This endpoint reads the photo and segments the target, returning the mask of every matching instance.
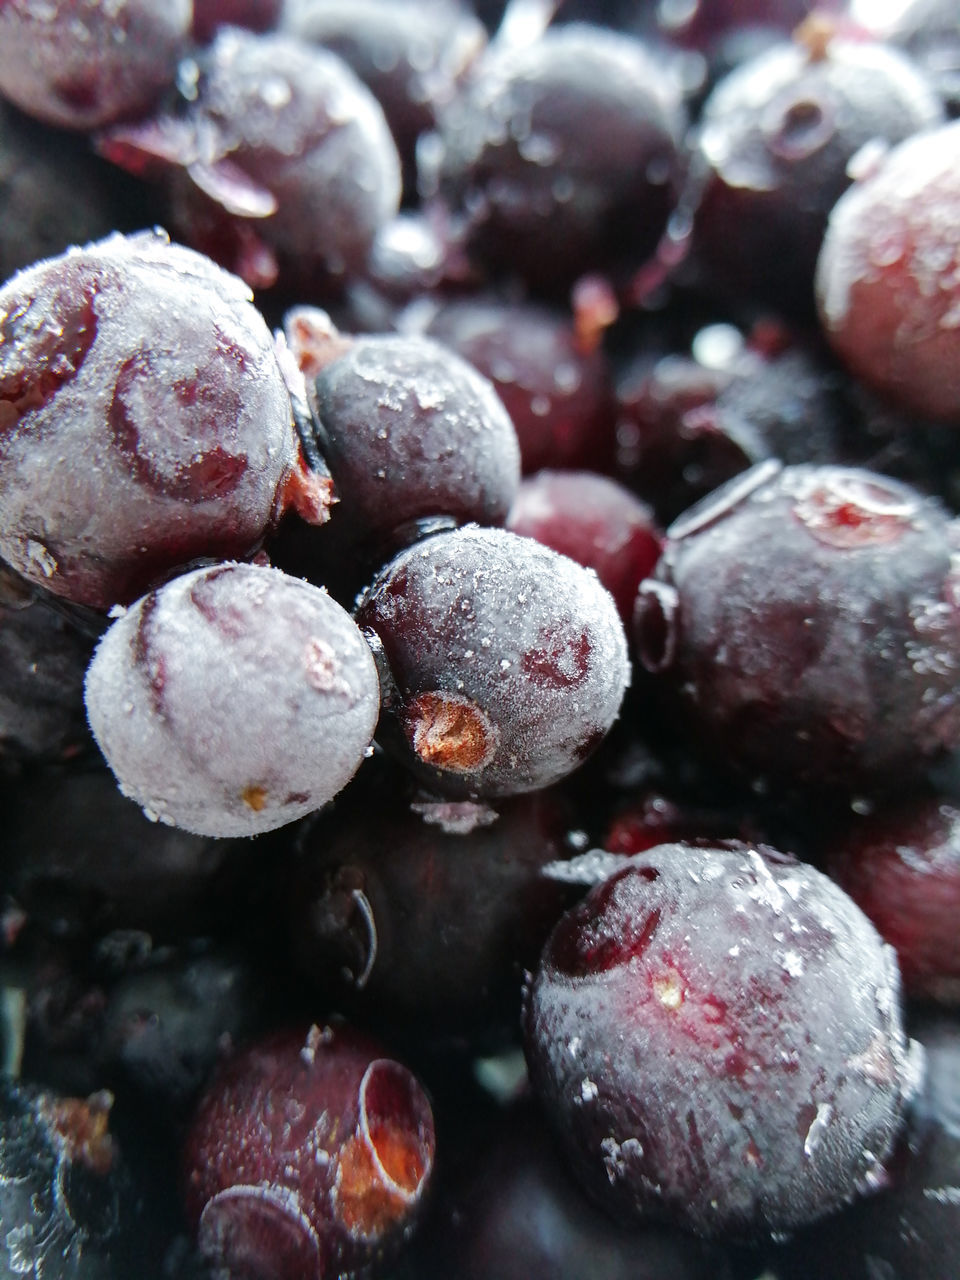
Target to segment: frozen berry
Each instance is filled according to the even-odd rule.
[[[563,1142],[573,1168],[597,1200],[627,1220],[664,1219],[706,1236],[758,1237],[795,1228],[880,1185],[901,1123],[903,1106],[917,1088],[920,1062],[902,1030],[896,958],[852,901],[824,875],[790,858],[747,846],[724,848],[665,845],[627,861],[609,855],[608,877],[558,923],[545,949],[526,1004],[526,1044],[534,1085]]]
[[[821,318],[832,345],[851,369],[869,385],[912,412],[960,425],[960,270],[954,228],[960,203],[960,121],[920,133],[895,147],[837,202],[832,213],[816,269]]]
[[[41,5],[30,0],[6,0],[0,7],[0,93],[26,112],[49,123],[87,130],[115,120],[140,116],[174,80],[178,59],[186,51],[192,14],[191,0],[124,0],[121,4],[114,0],[45,0]]]
[[[683,117],[678,84],[639,41],[585,24],[554,29],[531,43],[492,42],[489,52],[476,62],[469,85],[443,118],[442,191],[471,218],[470,245],[482,262],[495,271],[518,273],[538,291],[562,295],[581,274],[641,262],[656,246],[674,202]]]
[[[843,787],[918,771],[925,761],[956,744],[960,733],[956,672],[960,663],[960,619],[956,562],[957,532],[943,507],[909,487],[876,474],[851,468],[765,463],[736,478],[679,517],[669,531],[655,579],[642,583],[635,616],[640,659],[670,686],[704,744],[745,770],[798,784]]]
[[[116,236],[25,269],[0,289],[0,553],[15,569],[54,593],[103,610],[132,600],[166,572],[199,557],[245,556],[255,551],[276,517],[293,500],[308,512],[313,479],[305,473],[287,391],[270,332],[242,283],[193,251],[169,243],[164,235],[144,233],[128,237]]]
[[[353,1273],[393,1253],[410,1232],[423,1205],[434,1164],[434,1127],[429,1101],[414,1076],[371,1041],[348,1028],[312,1026],[308,1031],[279,1032],[237,1053],[223,1065],[200,1102],[188,1132],[184,1156],[186,1208],[203,1252],[215,1267],[246,1280],[316,1280]]]
[[[374,631],[382,642],[393,683],[381,728],[385,739],[423,780],[447,794],[467,796],[509,795],[541,788],[572,772],[598,745],[617,716],[629,676],[625,640],[614,602],[592,572],[532,540],[502,530],[470,528],[435,535],[401,553],[385,567],[360,601],[357,623]]]
[[[216,836],[251,835],[284,825],[323,805],[353,777],[373,736],[379,705],[379,689],[373,657],[351,618],[324,592],[278,571],[257,566],[229,564],[187,573],[140,600],[112,625],[101,642],[87,675],[86,698],[91,727],[124,792],[160,819],[196,833]]]

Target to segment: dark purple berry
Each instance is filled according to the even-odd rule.
[[[306,474],[292,420],[290,400],[270,333],[243,284],[191,250],[169,243],[164,235],[144,233],[126,238],[118,236],[38,264],[18,274],[0,290],[0,554],[24,576],[59,595],[102,610],[134,599],[161,575],[200,556],[242,556],[253,553],[282,510],[293,501],[306,515],[319,496],[319,479]]]
[[[594,571],[613,597],[625,625],[629,627],[640,581],[653,572],[660,554],[662,538],[649,507],[616,482],[591,472],[542,470],[522,483],[505,525],[513,532],[533,538]]]
[[[881,43],[837,37],[830,40],[782,44],[745,63],[718,85],[706,103],[700,124],[697,159],[706,174],[694,230],[695,251],[712,279],[729,295],[750,296],[768,305],[803,313],[812,311],[814,271],[829,212],[850,181],[847,164],[864,145],[889,145],[942,121],[942,105],[921,72],[904,56]]]
[[[232,26],[221,31],[193,65],[194,84],[182,112],[111,130],[100,138],[100,151],[133,173],[164,178],[169,184],[169,219],[181,238],[260,289],[280,282],[301,294],[305,286],[325,287],[362,267],[378,229],[396,213],[400,192],[400,168],[395,146],[378,102],[341,59],[326,50],[277,34],[259,35]]]
[[[0,93],[28,113],[48,123],[79,129],[89,129],[143,114],[174,81],[178,61],[187,48],[192,12],[191,0],[123,0],[122,4],[112,0],[47,0],[39,5],[30,0],[5,0],[0,6]]]
[[[539,874],[547,863],[564,857],[568,808],[553,791],[486,804],[468,800],[445,800],[391,781],[383,767],[358,781],[297,837],[297,855],[289,874],[288,929],[299,968],[335,1002],[395,1028],[397,1035],[455,1034],[476,1044],[516,1029],[522,968],[534,965],[547,933],[567,902],[559,886]]]
[[[531,44],[492,43],[487,54],[476,62],[470,82],[442,120],[441,190],[471,220],[470,245],[480,261],[496,273],[516,272],[537,292],[563,296],[579,275],[641,263],[654,250],[674,203],[683,117],[678,84],[639,41],[590,26],[576,24],[550,31]]]
[[[454,523],[502,524],[519,485],[520,461],[516,435],[509,417],[490,381],[454,352],[427,337],[376,335],[353,338],[331,337],[331,360],[308,381],[318,421],[318,446],[330,471],[339,500],[329,531],[374,559],[411,539],[416,522],[443,517]],[[288,330],[304,315],[302,309],[288,316]]]
[[[608,877],[556,925],[526,1000],[526,1045],[535,1089],[561,1138],[572,1168],[595,1198],[627,1221],[666,1220],[705,1236],[757,1237],[793,1229],[881,1185],[907,1102],[917,1085],[921,1062],[901,1029],[896,959],[852,901],[821,872],[768,850],[664,845],[627,861],[609,855]]]
[[[635,614],[639,658],[670,685],[701,741],[741,768],[786,782],[842,788],[918,771],[924,762],[957,743],[960,727],[955,674],[960,662],[960,626],[956,574],[957,532],[940,504],[895,481],[860,469],[765,464],[738,477],[680,517],[669,530],[656,577],[642,584]]]
[[[960,201],[960,121],[910,137],[883,157],[835,204],[817,265],[817,288],[822,322],[832,345],[851,370],[871,387],[913,413],[960,425],[960,272],[956,269],[953,227]]]
[[[593,573],[534,541],[502,530],[470,528],[434,535],[404,551],[388,564],[362,598],[356,615],[359,626],[375,631],[383,646],[394,687],[387,702],[381,733],[420,777],[446,794],[499,797],[541,788],[569,774],[597,746],[615,720],[630,675],[623,632],[613,601]]]
[[[516,428],[524,474],[531,474],[543,468],[587,468],[600,472],[610,468],[614,446],[614,400],[609,363],[600,347],[585,350],[570,316],[564,311],[533,303],[505,302],[481,295],[445,303],[432,314],[425,332],[452,347],[492,380]]]
[[[484,28],[461,0],[342,0],[287,0],[283,13],[282,30],[306,42],[322,45],[342,57],[380,102],[404,163],[405,183],[412,197],[416,188],[416,147],[419,136],[437,126],[438,116],[453,99],[468,68],[487,43]]]
[[[858,904],[885,940],[897,950],[906,993],[916,998],[931,998],[954,1004],[960,1003],[960,941],[956,926],[960,904],[960,813],[944,795],[918,797],[883,807],[856,821],[830,843],[824,855],[824,868]]]

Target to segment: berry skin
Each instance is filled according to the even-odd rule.
[[[467,210],[472,221],[469,247],[489,270],[518,272],[534,291],[562,296],[579,275],[643,261],[654,249],[674,203],[683,117],[678,85],[640,42],[584,23],[547,31],[539,40],[515,46],[495,41],[474,66],[469,85],[444,116],[441,190],[456,208]]]
[[[800,39],[779,45],[749,60],[721,81],[704,106],[696,161],[706,172],[694,235],[695,249],[711,281],[719,284],[728,298],[751,297],[780,309],[805,315],[813,310],[813,276],[830,209],[851,181],[846,166],[863,145],[896,144],[916,131],[942,123],[942,106],[927,80],[905,55],[877,42],[833,38],[823,49],[809,50]]]
[[[640,659],[668,685],[703,743],[741,769],[806,786],[846,787],[913,772],[960,738],[956,673],[960,666],[960,617],[956,561],[957,531],[943,507],[907,486],[861,469],[804,465],[782,468],[768,461],[732,481],[681,516],[669,529],[656,576],[640,586],[635,621]]]
[[[913,413],[960,425],[960,281],[954,229],[960,208],[960,120],[916,134],[893,149],[835,204],[817,264],[817,290],[822,323],[836,352],[863,382]]]
[[[625,625],[629,625],[640,581],[654,570],[660,554],[662,537],[649,507],[616,482],[590,472],[542,471],[522,483],[507,520],[507,527],[515,533],[534,538],[596,572],[600,580],[613,597]]]
[[[598,745],[615,720],[629,679],[625,639],[614,602],[593,573],[534,541],[499,529],[470,528],[437,534],[407,549],[388,564],[361,599],[356,616],[358,624],[375,632],[382,643],[393,684],[381,730],[385,741],[414,773],[443,794],[478,797],[510,795],[542,788],[570,773]]]
[[[192,14],[191,0],[123,0],[122,4],[112,0],[47,0],[39,6],[30,0],[6,0],[0,7],[0,93],[26,112],[47,123],[78,129],[91,129],[119,119],[128,119],[144,113],[174,80],[178,58],[186,52]]]
[[[101,610],[132,601],[167,571],[202,556],[241,557],[253,553],[283,508],[301,499],[315,482],[305,473],[293,424],[290,400],[270,333],[243,284],[191,250],[170,243],[161,232],[119,235],[28,268],[0,288],[0,553],[18,572],[54,593]]]
[[[769,850],[664,845],[627,861],[610,854],[607,878],[559,922],[548,942],[526,1000],[526,1046],[532,1079],[577,1175],[594,1197],[626,1221],[665,1219],[701,1235],[747,1238],[791,1230],[878,1186],[921,1066],[901,1029],[896,959],[852,901],[820,872]]]
[[[857,903],[887,942],[896,949],[907,995],[917,999],[932,999],[955,1005],[960,1004],[960,944],[956,924],[960,907],[960,812],[946,796],[909,797],[857,820],[828,844],[823,861],[824,868]]]
[[[347,613],[322,591],[276,570],[250,565],[227,564],[185,574],[145,597],[114,622],[102,640],[87,674],[86,699],[91,727],[124,792],[162,820],[204,836],[245,836],[275,829],[321,807],[350,780],[364,756],[377,723],[379,688],[373,656]]]
[[[427,337],[375,336],[331,340],[349,345],[312,379],[312,401],[318,418],[318,444],[331,473],[340,501],[329,528],[365,550],[391,548],[410,539],[402,535],[419,520],[445,516],[458,523],[502,524],[516,494],[520,475],[520,453],[513,425],[491,382],[454,352]]]
[[[251,1280],[321,1280],[354,1272],[391,1254],[410,1232],[425,1198],[434,1162],[435,1135],[430,1105],[415,1077],[399,1063],[383,1056],[378,1045],[348,1028],[312,1026],[308,1031],[279,1032],[242,1050],[223,1065],[200,1102],[187,1135],[184,1153],[184,1198],[188,1218],[198,1231],[201,1252],[229,1275]]]

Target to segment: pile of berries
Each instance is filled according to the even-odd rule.
[[[892,17],[856,0],[633,4],[623,0],[43,0],[0,2],[0,1145],[0,1275],[39,1280],[434,1280],[627,1280],[957,1280],[960,1255],[960,275],[960,20],[954,0],[905,0]]]

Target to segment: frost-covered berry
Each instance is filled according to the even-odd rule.
[[[304,471],[287,389],[270,332],[243,284],[194,251],[170,243],[162,233],[117,236],[36,264],[13,277],[0,291],[0,555],[20,573],[54,593],[100,609],[132,601],[169,570],[203,556],[226,558],[250,555],[288,501],[300,501],[311,483]]]
[[[26,112],[46,122],[71,128],[86,129],[143,113],[174,80],[178,58],[186,51],[192,15],[191,0],[67,0],[6,0],[0,7],[0,93]]]
[[[367,591],[356,614],[360,626],[374,630],[381,640],[395,685],[383,727],[385,739],[416,774],[448,794],[501,796],[539,789],[567,775],[591,753],[615,721],[630,676],[625,639],[614,601],[592,572],[531,539],[500,530],[471,527],[435,535],[395,556]]]
[[[855,904],[822,873],[773,851],[744,846],[718,849],[671,843],[626,860],[609,854],[597,873],[609,875],[554,928],[527,998],[526,1041],[532,1079],[579,1178],[599,1201],[627,1221],[667,1220],[702,1235],[746,1238],[790,1230],[882,1185],[906,1104],[918,1087],[923,1058],[903,1033],[896,957]]]
[[[92,729],[124,792],[160,819],[201,835],[251,836],[284,825],[325,804],[352,778],[372,738],[379,710],[379,688],[373,656],[348,614],[321,590],[267,567],[231,564],[193,571],[143,598],[112,625],[99,646],[86,678],[86,701]]]

